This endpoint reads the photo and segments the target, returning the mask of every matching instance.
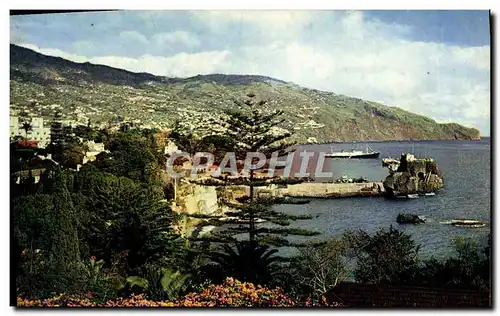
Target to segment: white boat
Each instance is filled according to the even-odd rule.
[[[483,227],[487,225],[487,223],[475,220],[461,219],[453,219],[455,220],[443,221],[439,223],[442,224],[452,225],[456,227],[460,227],[477,228]]]
[[[333,150],[333,146],[331,146],[331,152],[326,154],[325,153],[325,157],[334,158],[340,158],[351,159],[351,158],[358,159],[369,159],[378,158],[380,154],[380,152],[375,151],[367,146],[366,144],[366,147],[365,151],[360,150],[356,150],[352,147],[351,151],[346,151],[342,150],[339,152],[334,152]]]
[[[419,197],[418,194],[409,194],[408,193],[407,198],[411,199],[415,199]]]
[[[421,193],[418,195],[423,196],[435,196],[435,193],[433,192],[429,192],[427,193]]]
[[[479,223],[475,224],[454,224],[455,227],[463,227],[474,228],[478,228],[486,226],[486,223]]]

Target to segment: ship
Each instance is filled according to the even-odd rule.
[[[325,157],[332,158],[356,159],[376,159],[380,156],[380,152],[375,151],[370,148],[366,145],[366,147],[365,151],[351,149],[351,151],[346,151],[342,150],[339,152],[334,152],[333,150],[333,146],[331,146],[331,152],[326,154],[325,153]]]

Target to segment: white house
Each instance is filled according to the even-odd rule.
[[[95,161],[97,155],[103,152],[107,152],[105,149],[104,143],[96,143],[93,141],[88,141],[83,144],[87,146],[88,150],[85,155],[83,159],[83,164],[85,164],[88,162]]]
[[[172,154],[181,152],[178,147],[174,142],[170,141],[166,147],[165,145],[164,154],[167,155],[172,155]]]
[[[50,142],[51,138],[50,131],[50,127],[44,127],[44,123],[43,118],[37,117],[33,117],[29,123],[31,126],[31,130],[25,131],[19,121],[19,117],[15,116],[10,116],[10,137],[20,136],[25,137],[29,141],[37,141],[38,147],[43,148],[47,146]]]

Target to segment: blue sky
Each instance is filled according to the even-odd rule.
[[[144,71],[159,75],[182,77],[211,73],[229,73],[266,75],[305,86],[368,99],[429,116],[440,122],[454,121],[465,125],[479,128],[484,135],[490,135],[490,40],[488,11],[123,11],[119,12],[77,13],[11,17],[11,42],[51,55],[58,56],[80,62],[89,61],[140,72]]]

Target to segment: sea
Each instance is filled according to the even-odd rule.
[[[333,173],[332,180],[345,176],[352,178],[363,177],[372,181],[381,181],[389,174],[388,168],[382,167],[381,159],[385,157],[399,158],[402,153],[412,153],[418,158],[433,158],[443,173],[445,188],[434,196],[427,196],[416,199],[399,199],[393,200],[382,197],[359,197],[332,199],[312,199],[310,203],[301,205],[276,205],[274,209],[289,214],[309,214],[314,219],[294,221],[290,226],[318,231],[322,235],[309,237],[297,236],[288,236],[289,240],[297,242],[339,236],[347,230],[363,230],[371,234],[380,228],[389,228],[391,224],[398,229],[412,236],[413,240],[421,247],[419,252],[421,260],[432,257],[443,259],[453,254],[453,240],[459,236],[473,238],[480,245],[484,245],[491,228],[491,162],[490,137],[475,141],[413,141],[371,142],[360,144],[329,144],[300,146],[296,151],[330,152],[333,146],[334,151],[349,150],[353,147],[366,146],[381,153],[379,159],[326,159],[323,170]],[[488,225],[481,228],[470,228],[456,227],[439,223],[447,220],[464,218],[485,221]],[[429,221],[419,225],[399,225],[396,221],[398,213],[411,213],[425,216]],[[287,247],[280,250],[282,255],[291,255],[297,249]]]

